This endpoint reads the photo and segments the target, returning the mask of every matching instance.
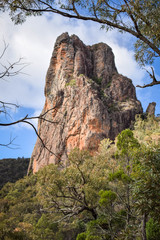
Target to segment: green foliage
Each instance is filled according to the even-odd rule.
[[[105,87],[105,88],[109,88],[111,86],[112,80],[110,80]]]
[[[0,192],[0,239],[9,240],[19,239],[24,240],[42,240],[46,239],[51,240],[61,240],[65,239],[68,230],[65,231],[58,223],[54,221],[56,218],[56,214],[51,214],[46,211],[42,212],[42,206],[38,200],[36,187],[37,181],[37,174],[25,178],[18,181],[14,184],[9,184],[9,183],[4,186]],[[72,233],[73,237],[75,235]]]
[[[150,146],[148,145],[158,144],[160,140],[160,122],[159,118],[155,118],[155,117],[151,115],[152,116],[148,116],[145,118],[143,120],[141,116],[137,116],[136,119],[136,121],[134,127],[134,134],[137,139],[144,144]]]
[[[103,230],[104,226],[105,226],[109,227],[108,226],[107,220],[103,217],[99,217],[99,218],[95,220],[91,220],[91,221],[87,223],[87,227],[86,232],[87,236],[86,239],[94,239],[99,240],[103,239],[104,235],[105,234],[101,232],[101,227]]]
[[[2,217],[1,221],[2,223],[0,226],[1,239],[24,239],[28,240],[32,239],[31,235],[33,232],[33,228],[32,224],[34,224],[38,218],[39,214],[38,214],[40,207],[38,203],[37,204],[35,196],[36,194],[35,188],[36,180],[36,176],[30,176],[32,177],[27,177],[18,181],[14,184],[9,184],[9,183],[4,186],[0,192],[0,212],[2,213],[1,217]]]
[[[99,79],[98,77],[94,77],[92,78],[94,82],[95,82],[99,85],[101,85],[102,80],[101,76]]]
[[[80,74],[79,77],[83,77],[84,75],[85,74]]]
[[[71,79],[68,83],[65,84],[65,87],[69,86],[74,87],[72,86],[76,86],[76,80],[75,79]]]
[[[63,209],[66,216],[66,221],[69,216],[76,216],[85,211],[94,218],[96,217],[96,206],[98,202],[99,195],[98,194],[99,190],[105,187],[106,183],[105,174],[104,170],[96,159],[91,157],[87,151],[81,151],[78,149],[76,149],[70,153],[68,165],[66,168],[61,169],[61,171],[58,170],[59,166],[51,165],[42,169],[38,174],[38,186],[39,198],[42,203],[48,207],[51,207],[54,211],[54,208]],[[56,203],[53,206],[52,202]]]
[[[86,240],[87,234],[88,233],[84,232],[79,234],[78,235],[76,239],[77,240]]]
[[[35,0],[35,1],[26,0],[22,2],[17,0],[3,0],[0,6],[0,11],[9,10],[11,18],[16,24],[23,23],[28,16],[38,16],[46,12],[60,14],[64,16],[86,20],[90,20],[91,19],[95,22],[101,23],[103,28],[107,30],[118,29],[118,31],[122,33],[125,32],[129,33],[138,39],[135,44],[135,57],[138,63],[142,66],[146,64],[152,64],[155,58],[160,56],[160,32],[159,28],[160,22],[159,18],[160,2],[155,0],[143,0],[114,2],[110,0],[106,1],[85,1],[81,0],[69,1],[70,0],[62,1],[52,1],[48,0],[44,1]],[[97,80],[97,83],[100,84],[102,80]],[[94,47],[96,48],[96,44]]]
[[[148,221],[146,226],[147,240],[159,240],[160,236],[160,224],[156,221],[154,221],[151,217],[149,221]]]
[[[120,169],[121,170],[115,171],[117,172],[111,173],[109,175],[109,179],[108,177],[109,181],[113,181],[118,180],[123,182],[124,183],[130,183],[131,181],[131,177],[124,173],[124,171]],[[127,166],[126,169],[127,171],[129,168],[129,166]]]
[[[99,236],[89,236],[85,239],[88,240],[101,240],[103,239]]]
[[[42,214],[42,215],[35,226],[35,231],[38,236],[40,236],[39,240],[47,239],[49,240],[50,239],[52,240],[53,238],[56,234],[58,230],[58,223],[51,222],[50,220],[50,216],[49,216],[46,214]]]
[[[24,177],[27,173],[27,171],[29,163],[29,158],[19,158],[15,159],[1,159],[0,162],[0,189],[8,182],[15,182],[19,179]]]
[[[113,203],[116,199],[117,197],[116,193],[110,190],[104,190],[106,191],[102,190],[99,192],[100,198],[99,202],[100,206],[105,206],[109,204],[109,205]]]
[[[94,239],[99,240],[116,240],[133,239],[140,240],[142,233],[142,221],[145,215],[149,220],[146,226],[143,223],[143,230],[147,232],[147,240],[156,240],[160,234],[159,229],[159,224],[160,218],[158,213],[160,210],[160,196],[159,192],[160,186],[160,144],[148,144],[144,141],[146,132],[150,130],[150,136],[154,132],[158,131],[155,126],[145,120],[143,123],[143,139],[135,138],[138,127],[133,132],[128,129],[121,132],[114,143],[108,139],[104,139],[100,144],[98,153],[93,156],[85,150],[74,149],[70,154],[67,162],[65,166],[52,164],[43,168],[36,174],[19,180],[15,183],[8,183],[0,190],[0,239],[9,240],[19,239],[22,240],[65,240],[69,239],[84,240]]]
[[[108,108],[108,112],[111,113],[115,111],[118,111],[119,109],[117,103],[113,102],[110,104],[109,104]]]
[[[127,130],[124,130],[118,135],[117,140],[117,148],[120,150],[122,154],[129,154],[129,152],[135,148],[138,148],[140,145],[137,140],[138,139],[134,138],[133,133],[130,129],[125,129]]]
[[[136,201],[135,200],[135,205],[142,213],[146,213],[151,215],[156,219],[160,220],[158,215],[156,213],[155,209],[159,209],[160,203],[160,197],[159,193],[160,183],[160,163],[159,159],[160,159],[159,145],[155,146],[155,145],[151,148],[144,145],[141,149],[137,155],[137,159],[135,159],[134,172],[133,176],[135,180],[133,185],[134,189],[134,193]]]
[[[105,155],[106,157],[106,153],[107,154],[109,149],[111,148],[111,144],[114,142],[112,141],[108,138],[106,139],[104,139],[100,142],[99,147],[99,151],[101,155]]]
[[[137,3],[135,3],[136,10],[138,10],[140,14],[140,9],[141,7],[146,10],[142,13],[145,14],[142,16],[146,19],[145,20],[144,22],[142,18],[139,22],[139,26],[143,35],[147,36],[150,41],[156,46],[159,48],[160,44],[159,37],[160,32],[158,27],[159,23],[158,9],[160,8],[160,5],[158,1],[148,0],[150,1],[142,1],[140,4],[140,1],[137,1]],[[147,43],[146,43],[142,40],[138,40],[135,45],[135,56],[137,61],[143,66],[146,64],[152,64],[154,59],[156,56],[155,51],[149,47]],[[152,26],[151,24],[152,22]]]

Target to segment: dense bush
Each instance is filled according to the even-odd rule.
[[[8,183],[0,190],[0,239],[5,240],[13,240],[17,239],[26,240],[95,240],[158,240],[160,235],[159,217],[160,207],[160,197],[159,193],[160,185],[160,146],[157,137],[155,142],[146,140],[145,135],[155,139],[154,134],[159,133],[159,122],[149,119],[144,121],[139,118],[134,131],[128,129],[121,132],[118,136],[114,143],[108,139],[105,139],[100,143],[99,150],[93,157],[87,151],[75,149],[70,153],[67,167],[64,167],[52,164],[43,168],[37,173],[19,180],[15,183]]]

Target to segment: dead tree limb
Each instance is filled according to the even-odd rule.
[[[155,76],[155,73],[153,67],[151,67],[151,69],[152,73],[145,69],[148,74],[152,80],[152,82],[148,84],[144,84],[143,86],[139,85],[135,86],[141,88],[151,87],[155,85],[159,85],[160,83],[160,81],[157,80]]]

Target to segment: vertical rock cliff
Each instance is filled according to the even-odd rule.
[[[42,167],[51,163],[56,163],[59,161],[66,161],[68,153],[75,147],[82,149],[86,148],[93,152],[97,150],[99,142],[104,138],[109,138],[114,139],[118,133],[124,129],[129,127],[131,123],[134,119],[136,114],[142,113],[141,103],[137,100],[135,90],[131,80],[119,74],[117,71],[114,60],[114,56],[110,47],[103,43],[99,43],[92,46],[87,46],[75,35],[69,36],[68,33],[64,33],[57,38],[46,77],[45,92],[46,101],[38,125],[38,132],[48,150],[43,145],[38,137],[31,159],[30,167],[36,172]]]

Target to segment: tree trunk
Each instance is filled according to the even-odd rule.
[[[147,215],[145,212],[143,216],[142,229],[142,240],[147,240],[146,231]]]

